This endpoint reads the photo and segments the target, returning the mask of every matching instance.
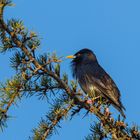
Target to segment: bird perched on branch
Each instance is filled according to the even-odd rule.
[[[123,111],[125,109],[120,100],[120,92],[118,88],[112,79],[99,64],[97,60],[96,55],[91,50],[87,49],[82,49],[75,54],[71,56],[67,56],[67,58],[72,58],[72,64],[73,76],[78,80],[79,84],[84,92],[90,97],[95,98],[102,97],[107,100],[107,102],[113,105],[121,114],[125,119],[125,115]]]

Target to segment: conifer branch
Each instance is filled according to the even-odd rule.
[[[41,140],[45,140],[45,139],[50,137],[56,130],[56,127],[60,127],[60,125],[59,125],[61,120],[65,119],[68,115],[68,113],[74,105],[72,100],[71,100],[65,95],[64,94],[62,98],[62,95],[61,98],[56,100],[53,104],[52,107],[52,108],[48,114],[46,115],[46,119],[42,119],[40,123],[39,122],[39,127],[33,130],[34,135],[31,139],[36,140],[34,139]]]
[[[16,104],[18,98],[19,99],[21,98],[20,91],[20,90],[22,86],[22,84],[19,78],[20,77],[15,77],[11,80],[8,80],[5,85],[1,85],[0,90],[1,94],[0,95],[1,99],[0,104],[0,121],[1,127],[3,130],[3,127],[7,125],[5,125],[6,123],[6,121],[8,117],[7,113],[9,110],[9,108],[13,105],[11,104]]]

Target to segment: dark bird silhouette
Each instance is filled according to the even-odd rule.
[[[120,92],[114,81],[112,79],[99,64],[97,60],[96,56],[91,50],[87,49],[82,49],[72,56],[67,56],[67,58],[73,58],[72,62],[72,66],[73,76],[78,80],[79,84],[84,92],[90,97],[94,97],[92,98],[99,96],[103,97],[105,99],[117,109],[125,119],[125,115],[123,111],[125,109],[120,100]]]

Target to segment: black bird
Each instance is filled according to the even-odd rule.
[[[120,92],[114,81],[112,79],[99,64],[97,60],[96,55],[91,50],[87,49],[82,49],[75,54],[71,56],[67,56],[67,58],[73,58],[72,63],[73,76],[78,80],[79,84],[85,93],[89,95],[89,97],[95,97],[100,96],[107,100],[107,102],[108,102],[114,106],[121,114],[125,119],[125,115],[123,111],[125,109],[123,105],[120,100]]]

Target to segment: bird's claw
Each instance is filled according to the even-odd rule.
[[[99,96],[96,97],[91,99],[88,99],[86,102],[89,104],[93,104],[95,101],[96,100],[101,97]]]

